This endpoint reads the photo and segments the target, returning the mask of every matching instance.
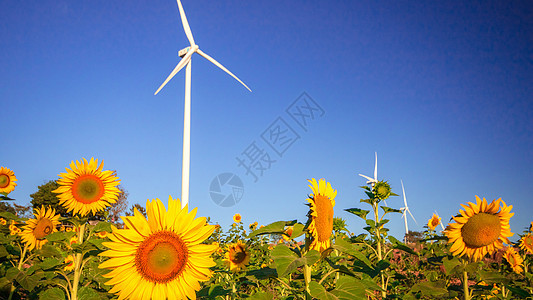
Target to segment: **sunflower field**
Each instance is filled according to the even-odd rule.
[[[307,216],[294,216],[294,220],[282,220],[269,224],[243,224],[241,215],[235,214],[231,227],[223,228],[176,199],[169,197],[167,207],[158,199],[148,200],[143,210],[138,209],[115,222],[89,221],[89,217],[105,209],[117,201],[120,191],[117,187],[120,181],[115,172],[103,170],[103,164],[93,159],[72,162],[56,181],[59,187],[53,191],[59,200],[59,205],[73,215],[69,218],[61,217],[54,207],[34,207],[32,218],[22,218],[10,212],[0,212],[0,299],[88,300],[93,299],[532,299],[533,291],[533,222],[522,229],[512,229],[508,222],[513,216],[512,205],[499,198],[491,201],[475,196],[475,201],[464,204],[446,225],[438,215],[429,216],[426,228],[417,239],[407,236],[403,242],[388,234],[387,217],[403,211],[384,206],[386,198],[397,196],[386,181],[373,181],[362,187],[360,207],[337,207],[335,201],[337,190],[325,179],[309,179],[309,194],[302,197],[310,208]],[[17,179],[12,169],[0,167],[0,200],[10,202],[9,193],[16,189]],[[365,221],[367,226],[355,232],[348,231],[344,220],[334,217],[337,210],[344,210]]]

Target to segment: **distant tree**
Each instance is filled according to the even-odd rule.
[[[45,207],[48,206],[56,210],[55,211],[63,217],[72,217],[72,213],[67,212],[66,208],[59,204],[59,199],[56,193],[51,192],[56,189],[60,186],[56,181],[50,180],[42,185],[38,186],[38,190],[34,193],[29,196],[33,199],[30,202],[33,208],[34,209],[39,208],[44,205]]]
[[[423,233],[421,232],[408,230],[410,231],[405,235],[407,243],[415,243],[420,242],[420,241],[423,237]]]
[[[8,212],[14,214],[16,214],[16,211],[14,207],[8,202],[2,202],[4,201],[0,202],[0,212]]]
[[[14,202],[14,207],[17,216],[22,218],[25,217],[32,217],[32,206],[30,205],[19,205],[15,203]]]
[[[131,206],[130,211],[126,212],[126,216],[133,216],[134,214],[134,209],[137,208],[141,214],[145,217],[147,216],[145,208],[139,204],[135,204]]]
[[[119,216],[123,214],[127,209],[128,205],[127,197],[130,194],[119,185],[118,188],[120,191],[120,193],[116,202],[111,205],[107,210],[109,213],[108,218],[107,218],[111,223],[115,223],[119,221]]]

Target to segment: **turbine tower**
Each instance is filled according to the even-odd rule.
[[[189,194],[190,159],[190,129],[191,107],[191,58],[194,53],[197,53],[224,71],[235,79],[251,92],[250,88],[221,64],[211,57],[199,49],[199,47],[195,42],[180,0],[177,0],[181,20],[185,33],[190,44],[191,45],[179,51],[179,56],[182,57],[177,65],[166,79],[157,90],[154,95],[157,95],[162,88],[186,65],[185,84],[184,124],[183,135],[183,147],[182,170],[181,203],[183,207],[188,204]]]
[[[403,181],[401,181],[403,196],[404,200],[404,204],[405,206],[399,209],[402,211],[402,218],[404,219],[405,227],[405,231],[406,233],[404,237],[404,243],[407,243],[407,235],[409,231],[408,228],[407,215],[406,213],[408,212],[417,225],[418,225],[416,220],[412,214],[408,207],[404,188]]]

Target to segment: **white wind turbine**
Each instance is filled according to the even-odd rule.
[[[358,174],[358,175],[367,179],[367,184],[371,184],[372,189],[377,182],[378,182],[377,175],[377,152],[375,152],[375,163],[374,174],[374,178],[372,178],[362,174]],[[387,204],[385,200],[384,201],[384,202],[387,207]]]
[[[189,192],[190,157],[190,129],[191,107],[191,58],[194,53],[197,53],[230,75],[245,87],[251,92],[250,88],[226,68],[214,59],[199,49],[199,47],[195,42],[180,0],[177,1],[183,27],[186,35],[191,45],[179,51],[179,56],[183,58],[180,61],[170,74],[157,90],[154,95],[157,95],[160,90],[186,65],[185,84],[185,99],[184,112],[183,147],[182,170],[182,184],[181,199],[182,207],[188,204]]]
[[[402,211],[402,218],[404,219],[405,225],[405,230],[406,234],[404,237],[404,241],[406,244],[407,240],[408,228],[407,216],[406,212],[408,212],[417,225],[418,225],[416,220],[409,209],[407,204],[404,187],[403,182],[404,181],[401,181],[403,196],[404,200],[404,204],[405,206],[399,209]]]

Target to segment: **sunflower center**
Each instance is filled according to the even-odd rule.
[[[5,174],[0,174],[0,188],[4,188],[8,186],[10,182],[10,177]]]
[[[72,186],[72,194],[76,200],[85,204],[89,204],[97,201],[101,199],[104,194],[105,190],[104,184],[100,178],[94,175],[89,174],[79,176],[73,183]]]
[[[41,240],[43,239],[53,231],[54,226],[52,222],[52,221],[47,218],[41,218],[37,223],[33,231],[34,236],[37,240]]]
[[[171,281],[181,274],[188,260],[188,250],[185,244],[177,234],[167,231],[161,231],[151,235],[141,243],[136,253],[135,262],[137,269],[142,275],[146,279],[155,283],[165,283]]]
[[[230,253],[229,257],[231,261],[235,264],[238,264],[244,261],[246,257],[246,254],[243,249],[239,246],[230,249]]]
[[[318,235],[318,240],[321,242],[329,240],[333,229],[333,213],[334,215],[333,207],[331,201],[328,197],[319,194],[314,197],[317,215],[315,219],[315,224]]]
[[[508,262],[509,262],[511,266],[515,266],[517,263],[514,255],[513,254],[509,254],[508,258]]]
[[[501,233],[501,227],[500,218],[496,215],[485,213],[479,213],[469,218],[467,222],[463,226],[461,230],[462,237],[464,242],[467,246],[477,248],[486,246],[491,244],[496,241],[499,237]]]
[[[439,219],[435,218],[433,218],[431,224],[434,228],[435,227],[438,225],[439,225],[440,222]]]

